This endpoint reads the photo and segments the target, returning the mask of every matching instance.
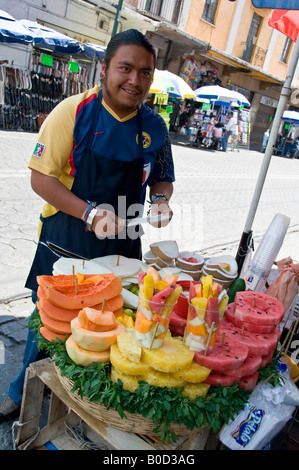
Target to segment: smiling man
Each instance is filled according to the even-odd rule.
[[[151,210],[153,216],[162,211],[168,215],[167,224],[173,215],[168,204],[173,191],[174,172],[170,141],[164,120],[143,103],[152,82],[156,59],[154,49],[144,35],[135,30],[128,30],[114,36],[108,44],[102,70],[102,87],[97,86],[83,93],[69,97],[57,105],[42,125],[29,165],[32,171],[31,184],[34,191],[46,202],[41,214],[39,228],[39,240],[26,285],[32,292],[33,303],[37,298],[37,275],[52,275],[54,263],[62,256],[84,259],[91,259],[112,254],[142,259],[140,227],[129,233],[125,225],[126,218],[141,215],[146,195],[146,187],[150,186]],[[38,357],[34,334],[29,330],[23,368],[9,390],[9,396],[0,408],[0,417],[8,415],[20,406],[26,367]],[[136,215],[132,209],[136,207]]]

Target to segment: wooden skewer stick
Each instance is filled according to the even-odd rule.
[[[243,335],[244,334],[245,326],[246,325],[242,325],[241,334]]]
[[[105,297],[102,304],[102,312],[104,312],[106,300]]]
[[[159,322],[157,322],[154,329],[153,334],[149,348],[150,351],[152,348],[153,342],[155,338],[156,334],[159,324]]]
[[[286,352],[286,354],[290,346],[294,335],[297,329],[299,321],[299,316],[296,321],[293,325],[292,332],[290,336],[289,340],[285,349]]]
[[[116,266],[119,266],[120,255],[118,255],[117,260]]]
[[[289,330],[278,352],[276,357],[280,355],[285,348],[286,352],[288,351],[288,350],[294,335],[297,329],[299,321],[299,315],[296,321]],[[288,347],[284,348],[286,344],[288,345],[286,346]]]
[[[74,285],[75,281],[75,267],[73,264],[72,269],[72,282]]]
[[[83,258],[82,263],[82,267],[84,270],[85,266],[85,261]]]
[[[214,321],[211,326],[211,327],[207,343],[204,355],[206,356],[208,352],[209,347],[211,340],[212,336],[215,323]]]
[[[267,377],[262,383],[264,384],[268,382],[274,375],[274,373],[273,373]]]
[[[252,304],[253,307],[257,306],[256,305],[256,300],[254,297]]]
[[[76,276],[75,281],[75,293],[77,296],[78,292],[78,280]]]

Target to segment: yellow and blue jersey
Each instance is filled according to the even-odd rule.
[[[38,136],[38,140],[29,164],[29,168],[34,169],[46,175],[57,178],[70,190],[82,157],[82,152],[86,145],[86,138],[95,109],[100,88],[97,86],[83,93],[67,98],[57,105],[42,125]],[[140,108],[142,124],[144,165],[142,195],[141,204],[145,203],[146,185],[150,186],[157,182],[163,181],[174,182],[175,176],[170,141],[167,128],[164,119],[143,103]],[[116,161],[132,161],[139,157],[138,150],[138,137],[137,110],[121,120],[102,99],[102,105],[91,148],[94,152]],[[48,204],[44,206],[42,216],[46,217],[55,213],[56,209]]]

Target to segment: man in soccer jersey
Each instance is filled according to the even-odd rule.
[[[87,260],[106,255],[115,254],[141,259],[141,230],[139,226],[129,233],[124,221],[142,214],[146,193],[146,186],[150,187],[151,214],[167,213],[167,224],[173,215],[168,204],[173,190],[174,170],[169,136],[164,120],[143,102],[149,91],[155,68],[155,51],[145,36],[135,30],[128,30],[114,36],[108,44],[102,70],[102,87],[97,86],[83,93],[69,97],[57,105],[42,125],[29,165],[32,172],[31,183],[33,190],[46,201],[40,217],[39,228],[39,242],[26,284],[32,291],[33,303],[37,300],[37,275],[52,275],[54,263],[61,257],[73,257]],[[39,358],[34,333],[29,329],[23,367],[19,376],[11,383],[8,396],[0,408],[0,416],[6,416],[18,409],[21,403],[25,371],[29,364]]]

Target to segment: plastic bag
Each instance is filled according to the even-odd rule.
[[[289,376],[289,371],[283,374],[284,380],[283,386],[279,385],[275,387],[268,383],[261,383],[256,386],[244,408],[237,416],[221,429],[219,437],[220,441],[227,447],[232,450],[262,450],[284,427],[291,418],[299,402],[299,391]]]
[[[293,258],[288,257],[281,260],[277,262],[279,276],[271,285],[266,291],[266,294],[275,297],[283,303],[285,312],[290,307],[293,301],[295,296],[298,292],[299,284],[299,263],[295,264],[292,259]]]
[[[182,127],[180,130],[180,135],[187,135],[187,128],[186,127]]]

